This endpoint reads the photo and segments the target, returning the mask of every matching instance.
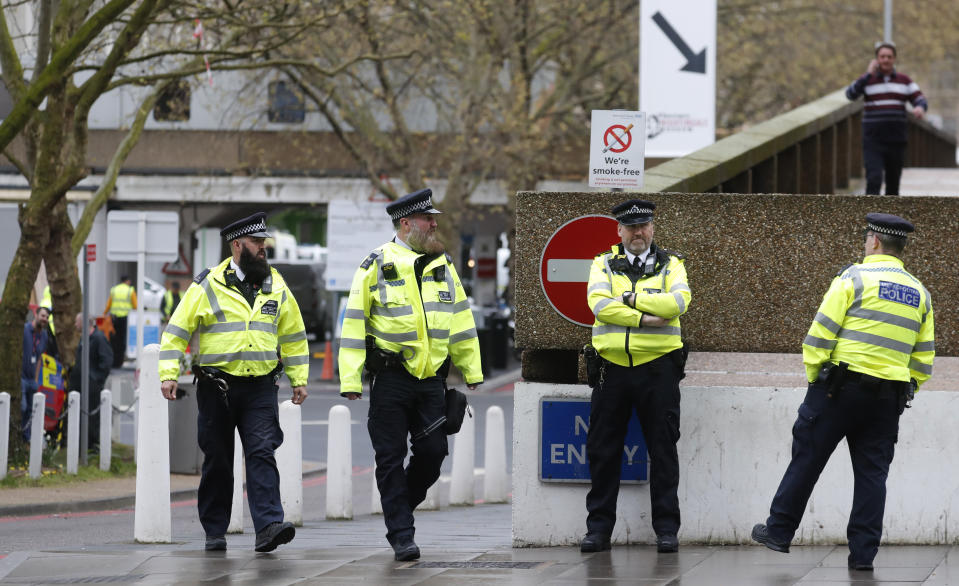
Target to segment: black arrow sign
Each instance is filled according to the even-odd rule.
[[[653,20],[687,60],[687,64],[680,70],[696,73],[706,73],[706,51],[705,47],[700,53],[695,54],[669,23],[661,13],[657,11],[652,18]]]

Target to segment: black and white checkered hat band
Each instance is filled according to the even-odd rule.
[[[231,232],[226,235],[226,240],[231,241],[237,238],[250,234],[260,232],[265,232],[267,228],[265,222],[262,220],[256,223],[243,226]]]
[[[891,235],[905,238],[909,235],[907,232],[890,228],[879,226],[872,223],[868,223],[867,228],[873,232]]]
[[[641,208],[635,205],[633,205],[630,209],[622,211],[616,217],[620,218],[637,215],[653,215],[653,210],[649,208]]]
[[[431,196],[406,206],[393,210],[390,214],[391,220],[397,220],[412,214],[432,209]]]

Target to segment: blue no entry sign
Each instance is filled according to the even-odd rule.
[[[589,428],[590,402],[577,399],[553,399],[543,398],[540,403],[540,479],[545,482],[590,483],[590,474],[586,451],[586,441]],[[630,420],[623,448],[621,482],[636,483],[648,482],[648,459],[646,445],[638,419],[634,412]]]

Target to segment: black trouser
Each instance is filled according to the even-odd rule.
[[[100,408],[101,400],[100,394],[105,384],[105,380],[89,378],[88,383],[87,411],[88,413],[88,449],[93,449],[100,445],[100,426],[101,416],[110,417],[112,413],[101,414]]]
[[[772,503],[767,521],[769,536],[777,542],[789,543],[797,530],[811,493],[827,461],[841,439],[846,437],[854,474],[854,495],[847,531],[851,562],[871,563],[877,552],[881,536],[886,490],[885,484],[898,436],[899,400],[897,385],[902,384],[851,374],[835,398],[828,398],[825,383],[810,383],[793,428],[792,457]]]
[[[128,316],[119,317],[115,315],[111,315],[111,319],[114,330],[115,330],[110,340],[113,353],[113,367],[118,368],[122,367],[126,355],[127,341],[127,326]]]
[[[284,515],[280,499],[279,476],[274,455],[276,449],[282,444],[283,434],[279,426],[277,392],[273,377],[267,376],[229,379],[229,408],[225,403],[219,390],[208,381],[198,381],[197,399],[199,408],[198,425],[198,443],[204,454],[201,479],[198,491],[198,510],[201,523],[208,536],[221,536],[225,534],[231,516],[233,492],[234,429],[238,429],[245,457],[248,501],[255,531],[259,532],[272,522],[283,521]]]
[[[425,498],[427,490],[439,479],[441,465],[448,452],[447,437],[442,427],[445,416],[445,398],[442,380],[438,377],[416,379],[404,370],[384,369],[375,377],[370,399],[368,430],[375,453],[376,477],[387,530],[386,536],[391,544],[414,535],[414,518],[412,512]],[[403,465],[407,452],[407,437],[411,438],[411,456],[405,471]]]
[[[679,467],[677,445],[680,434],[680,393],[681,359],[678,350],[647,363],[629,368],[606,362],[602,384],[593,389],[587,447],[587,452],[592,483],[586,499],[588,532],[610,536],[614,528],[625,437],[629,420],[634,409],[638,416],[648,448],[650,460],[650,490],[652,525],[656,535],[676,534],[680,526],[680,512],[678,498]]]
[[[864,141],[863,146],[863,154],[866,173],[866,194],[878,195],[885,175],[886,195],[899,195],[900,179],[904,163],[906,143],[892,142]]]

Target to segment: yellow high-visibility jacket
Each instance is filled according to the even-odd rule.
[[[913,378],[919,386],[930,377],[935,353],[933,312],[930,294],[920,282],[903,268],[903,261],[893,256],[877,254],[866,256],[862,263],[850,265],[835,277],[825,295],[802,346],[807,379],[813,383],[825,362],[848,362],[850,370],[893,381],[908,381]]]
[[[118,317],[124,317],[128,315],[132,309],[136,309],[136,295],[133,287],[124,283],[120,283],[111,288],[110,295],[105,312]]]
[[[184,294],[162,335],[159,368],[161,380],[176,380],[179,374],[179,362],[195,330],[199,330],[198,348],[192,350],[198,365],[214,367],[234,376],[259,376],[267,374],[276,367],[279,353],[292,387],[306,386],[308,380],[309,360],[307,338],[298,304],[279,273],[274,268],[258,293],[252,308],[237,288],[226,285],[225,274],[231,270],[228,258],[219,265],[198,275]]]
[[[398,353],[403,357],[406,370],[418,380],[434,376],[448,355],[470,385],[483,381],[477,333],[469,302],[450,257],[443,253],[425,265],[422,276],[422,286],[418,289],[413,262],[422,255],[413,251],[397,239],[373,251],[361,264],[354,277],[343,324],[339,356],[341,394],[362,392],[361,377],[366,358],[365,337],[370,334],[379,348]]]
[[[651,245],[650,254],[656,254],[654,273],[647,276],[635,275],[627,268],[628,262],[622,244],[616,244],[608,251],[597,255],[592,262],[587,290],[587,302],[596,318],[592,330],[592,344],[603,358],[618,365],[630,367],[649,362],[683,346],[679,316],[688,311],[691,295],[683,259],[677,255]],[[667,325],[660,327],[639,326],[643,312],[669,320]],[[625,290],[635,293],[635,309],[616,300]]]

